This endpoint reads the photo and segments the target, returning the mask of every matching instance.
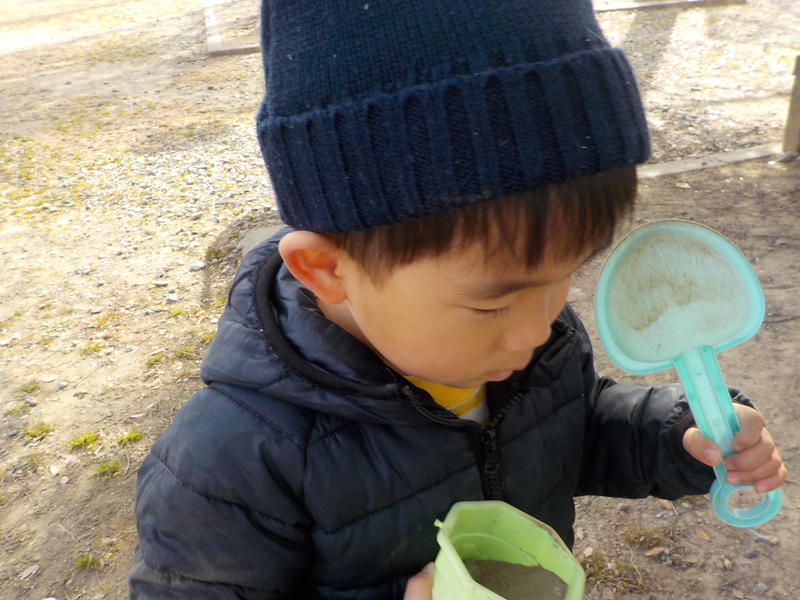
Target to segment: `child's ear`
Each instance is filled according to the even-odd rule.
[[[291,231],[280,240],[278,249],[287,267],[295,278],[325,303],[335,305],[345,301],[346,295],[342,278],[338,273],[339,261],[341,251],[329,236],[308,231]]]

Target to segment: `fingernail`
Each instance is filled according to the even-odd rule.
[[[703,456],[704,460],[709,464],[714,465],[718,462],[720,458],[720,454],[718,450],[711,448],[709,448],[704,451]]]
[[[435,566],[433,562],[428,562],[422,570],[423,573],[428,574],[432,574],[434,571],[434,566]]]

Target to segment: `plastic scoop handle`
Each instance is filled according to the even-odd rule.
[[[717,445],[724,458],[736,452],[731,447],[732,440],[740,428],[728,390],[724,383],[713,347],[701,346],[687,350],[672,360],[684,389],[697,426],[701,433]],[[779,489],[770,491],[756,505],[742,509],[733,509],[727,504],[731,496],[737,489],[753,484],[730,485],[725,480],[726,470],[721,461],[714,469],[716,478],[711,488],[710,497],[715,512],[722,521],[730,525],[742,527],[752,527],[768,521],[779,511],[782,501],[782,495]]]

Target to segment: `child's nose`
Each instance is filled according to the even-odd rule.
[[[530,351],[542,345],[549,339],[551,330],[551,322],[546,311],[536,311],[538,314],[527,315],[527,318],[521,319],[517,323],[512,323],[508,330],[505,331],[501,338],[501,346],[503,350],[510,352],[517,352]]]

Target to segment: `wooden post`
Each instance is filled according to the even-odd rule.
[[[796,59],[794,73],[795,78],[793,86],[785,129],[782,150],[785,155],[797,156],[800,152],[800,55]]]

